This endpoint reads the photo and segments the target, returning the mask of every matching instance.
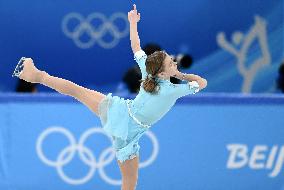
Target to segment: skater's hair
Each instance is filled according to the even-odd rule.
[[[157,93],[159,90],[159,85],[157,80],[158,76],[156,76],[164,70],[164,68],[163,63],[166,57],[166,52],[162,51],[157,51],[147,57],[145,65],[146,65],[146,70],[148,74],[145,80],[142,80],[143,87],[145,91],[150,93],[153,94]]]

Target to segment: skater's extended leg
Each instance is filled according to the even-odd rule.
[[[28,82],[35,83],[39,83],[44,85],[57,91],[62,94],[68,95],[73,97],[84,104],[85,105],[92,111],[98,115],[98,106],[99,104],[105,96],[105,95],[99,92],[85,88],[65,79],[60,78],[56,77],[50,75],[44,71],[40,71],[35,67],[33,62],[32,59],[27,59],[24,63],[24,68],[22,73],[20,74],[19,78],[20,78]]]

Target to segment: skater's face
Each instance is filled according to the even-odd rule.
[[[170,77],[176,74],[177,70],[177,63],[173,61],[173,59],[170,55],[166,54],[166,57],[163,63],[163,72],[162,70],[161,75],[164,75],[166,77]]]

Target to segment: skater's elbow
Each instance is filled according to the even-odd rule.
[[[134,55],[137,51],[141,50],[140,43],[133,43],[135,44],[131,44],[131,47]]]
[[[199,89],[201,90],[207,87],[207,80],[203,78],[197,81],[197,82],[199,85]]]

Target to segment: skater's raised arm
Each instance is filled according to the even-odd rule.
[[[137,24],[139,22],[140,18],[140,13],[137,12],[136,6],[134,3],[133,7],[133,11],[132,9],[129,13],[128,11],[128,18],[130,26],[130,33],[131,47],[134,54],[138,51],[141,50],[140,44],[140,40],[138,35]]]

